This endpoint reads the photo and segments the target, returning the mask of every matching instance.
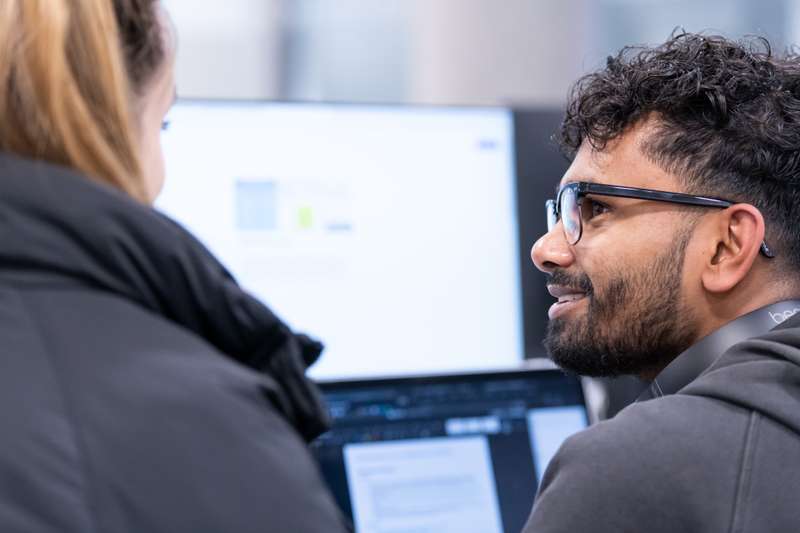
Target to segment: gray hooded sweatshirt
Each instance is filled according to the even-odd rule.
[[[568,439],[549,465],[524,533],[559,532],[645,532],[649,533],[704,532],[800,532],[800,315],[790,318],[770,332],[736,344],[719,357],[699,377],[674,394],[633,404],[614,417]]]

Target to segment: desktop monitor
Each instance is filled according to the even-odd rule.
[[[310,375],[323,378],[448,371],[516,365],[523,359],[523,350],[513,122],[509,109],[483,108],[302,104],[237,101],[179,101],[169,114],[170,125],[162,138],[168,180],[155,206],[188,227],[216,254],[244,287],[266,303],[293,328],[321,339],[327,348]]]

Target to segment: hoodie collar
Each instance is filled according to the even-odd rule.
[[[766,306],[735,319],[699,341],[683,352],[666,367],[645,389],[636,400],[638,402],[673,394],[693,381],[705,371],[725,352],[734,345],[746,340],[766,333],[790,321],[796,315],[800,315],[800,300],[786,300]]]

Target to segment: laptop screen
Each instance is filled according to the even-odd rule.
[[[519,531],[528,517],[539,481],[549,461],[567,436],[587,427],[588,419],[579,379],[552,369],[418,377],[321,383],[333,418],[333,429],[319,438],[312,446],[325,478],[342,510],[352,519],[358,533],[409,532],[507,533]]]

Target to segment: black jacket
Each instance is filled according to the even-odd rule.
[[[0,532],[121,532],[342,532],[342,518],[323,484],[304,441],[323,431],[327,421],[315,388],[304,376],[305,367],[317,357],[322,347],[306,337],[294,335],[269,309],[247,294],[195,239],[171,220],[115,191],[62,168],[0,154]]]
[[[800,316],[795,316],[770,332],[734,345],[717,359],[703,374],[675,394],[634,404],[614,417],[568,439],[549,465],[525,533],[582,532],[704,533],[709,532],[751,533],[800,532]]]

